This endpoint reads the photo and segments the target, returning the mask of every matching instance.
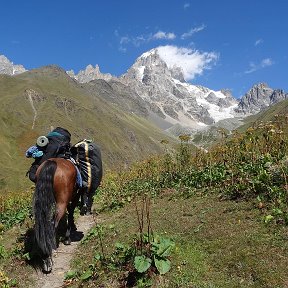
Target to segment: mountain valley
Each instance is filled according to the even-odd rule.
[[[47,133],[52,127],[63,126],[72,132],[72,139],[74,143],[84,138],[91,138],[102,147],[104,158],[104,163],[107,168],[126,167],[132,162],[156,153],[162,153],[165,149],[160,140],[167,139],[171,146],[175,145],[178,135],[189,134],[193,143],[199,147],[207,148],[220,137],[219,130],[224,129],[227,134],[244,124],[254,115],[287,98],[288,94],[280,89],[273,89],[264,83],[255,84],[241,99],[235,99],[229,90],[215,91],[205,87],[188,83],[181,69],[175,66],[171,67],[165,62],[165,53],[159,49],[153,49],[138,57],[126,73],[118,77],[101,73],[99,66],[89,65],[77,74],[72,71],[66,71],[54,65],[42,67],[28,71],[21,65],[14,65],[3,54],[0,58],[0,96],[2,104],[0,109],[1,123],[1,138],[0,147],[3,152],[1,164],[7,168],[0,170],[0,183],[2,188],[10,186],[15,174],[23,176],[21,183],[27,183],[22,171],[28,170],[31,161],[24,158],[25,149],[34,144],[38,136]]]

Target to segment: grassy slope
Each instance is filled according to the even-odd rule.
[[[280,115],[284,115],[288,113],[288,100],[284,100],[272,106],[268,109],[264,111],[252,116],[249,116],[243,120],[246,123],[237,129],[241,132],[245,131],[247,128],[253,126],[254,123],[265,122],[273,120],[273,119],[276,114]]]
[[[51,127],[62,126],[72,132],[72,144],[84,138],[94,139],[101,147],[105,167],[125,166],[131,162],[148,156],[155,153],[161,153],[163,148],[160,142],[163,138],[172,139],[147,121],[135,115],[126,113],[97,96],[88,94],[86,90],[73,80],[60,69],[56,67],[43,67],[43,68],[30,71],[14,77],[0,75],[0,99],[1,103],[0,112],[0,150],[2,151],[0,159],[0,188],[12,190],[29,186],[30,182],[24,176],[32,161],[25,158],[24,154],[27,148],[34,144],[38,136],[45,134],[50,131]],[[31,89],[37,93],[33,98],[33,104],[38,113],[33,130],[32,127],[34,114],[25,89]]]
[[[215,196],[211,195],[207,196],[199,194],[187,199],[178,198],[178,191],[170,191],[163,194],[160,198],[154,199],[151,208],[151,215],[152,227],[155,232],[164,234],[174,239],[176,243],[176,249],[172,256],[172,270],[163,277],[158,277],[155,287],[272,287],[286,287],[288,282],[286,270],[288,262],[287,251],[287,227],[265,226],[262,220],[262,216],[267,215],[267,211],[257,209],[252,202],[243,202],[221,201]],[[138,229],[135,202],[117,212],[99,215],[96,219],[107,228],[103,241],[106,257],[113,248],[114,243],[118,241],[129,243]],[[92,263],[94,254],[99,252],[99,237],[96,237],[82,246],[74,260],[74,268],[85,269]],[[89,282],[84,283],[83,287],[95,287],[101,283],[102,287],[119,287],[117,271],[112,272],[98,270],[98,277],[94,283]],[[27,281],[31,273],[30,267],[19,261],[17,269],[12,266],[8,269],[10,277],[16,277],[20,283],[23,276]],[[145,129],[146,125],[142,126],[140,118],[134,123],[134,116],[125,116],[128,123],[135,125],[140,130]],[[269,119],[273,117],[272,113],[266,114]],[[282,101],[281,110],[285,109]],[[75,287],[79,287],[77,282]],[[102,113],[101,109],[97,112]]]
[[[287,272],[288,256],[287,228],[279,226],[267,226],[260,220],[265,213],[250,202],[221,201],[215,196],[206,196],[199,193],[187,199],[179,198],[175,190],[165,190],[161,197],[152,200],[150,208],[151,227],[155,233],[161,234],[173,239],[176,245],[171,257],[172,269],[164,276],[157,276],[154,280],[154,287],[204,288],[208,287],[227,288],[241,288],[252,287],[279,288],[286,287],[288,280]],[[131,244],[133,237],[139,230],[135,202],[116,212],[104,213],[96,216],[96,222],[104,228],[104,235],[102,241],[105,256],[109,259],[109,253],[113,250],[116,242]],[[94,235],[88,242],[81,245],[73,259],[71,270],[85,271],[89,265],[95,263],[94,255],[101,253],[99,237]],[[9,278],[16,279],[19,287],[33,287],[33,269],[22,260],[15,258],[7,258],[4,271]],[[92,281],[77,283],[68,287],[101,287],[110,288],[123,287],[119,280],[119,270],[97,270],[97,277]],[[11,239],[25,232],[27,226],[23,225],[21,229],[15,227],[7,232],[1,243],[6,249],[13,248],[17,252],[17,246],[21,247],[24,243],[15,244]],[[141,200],[137,203],[139,211],[141,206]],[[25,224],[30,226],[29,221]]]
[[[261,211],[255,208],[252,203],[244,202],[220,201],[215,197],[194,196],[188,199],[175,198],[177,191],[170,192],[160,199],[154,200],[151,206],[151,219],[153,231],[172,237],[176,243],[176,248],[171,258],[172,268],[170,272],[163,277],[157,277],[155,287],[262,287],[286,287],[288,279],[286,268],[288,264],[288,258],[287,228],[279,227],[266,227],[261,220]],[[127,243],[131,242],[134,233],[138,232],[137,217],[134,202],[133,205],[115,213],[97,216],[102,226],[108,227],[103,241],[106,258],[116,241]],[[93,263],[93,256],[100,252],[99,237],[95,237],[92,241],[82,245],[77,257],[73,261],[72,269],[87,269],[88,265]],[[101,284],[101,287],[121,287],[116,278],[117,272],[113,273],[98,271],[98,279],[93,282],[88,282],[80,287],[94,287]]]

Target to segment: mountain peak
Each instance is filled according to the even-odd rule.
[[[252,87],[252,89],[255,88],[264,89],[265,88],[269,88],[268,84],[263,82],[259,82],[261,83],[254,84]]]
[[[12,63],[14,62],[9,61],[9,60],[6,56],[2,55],[0,55],[0,74],[15,75],[25,72],[27,70],[21,65],[16,65]]]
[[[234,117],[233,109],[237,106],[237,101],[231,95],[227,96],[220,91],[214,91],[208,88],[193,85],[185,81],[183,69],[172,61],[168,63],[164,60],[168,58],[165,51],[159,47],[142,54],[136,61],[120,79],[127,85],[134,88],[137,94],[147,103],[150,108],[152,114],[156,114],[170,124],[170,126],[178,124],[195,129],[201,129],[218,121],[225,118]]]
[[[157,48],[154,48],[150,50],[146,52],[144,52],[139,58],[138,56],[138,60],[140,58],[145,58],[150,57],[154,55],[158,55],[157,50]]]
[[[156,77],[166,77],[175,79],[180,81],[185,82],[183,69],[180,66],[174,65],[172,67],[168,67],[168,65],[159,52],[158,48],[154,48],[144,53],[136,59],[135,63],[131,67],[123,77],[124,79],[127,78],[135,79],[146,84],[148,79],[149,79],[155,75],[159,75]]]
[[[112,75],[108,73],[106,74],[101,73],[100,70],[99,66],[97,63],[94,68],[93,65],[90,64],[86,66],[87,67],[83,70],[80,70],[78,74],[76,76],[73,70],[67,71],[67,73],[70,77],[75,78],[78,82],[82,83],[86,83],[92,81],[92,80],[101,79],[108,81],[112,79],[113,77]]]
[[[169,65],[165,59],[165,58],[162,51],[161,50],[160,48],[155,48],[143,54],[137,59],[139,61],[141,58],[142,65],[146,66],[144,65],[150,64],[154,69],[159,66],[166,69],[163,70],[167,73],[173,78],[182,82],[185,82],[184,76],[184,72],[182,67],[177,65],[178,64]]]
[[[90,86],[96,84],[100,87],[106,87],[103,83],[107,84],[109,89],[116,89],[121,95],[125,95],[131,99],[128,106],[135,107],[140,103],[145,113],[158,124],[169,128],[178,124],[184,127],[194,130],[200,130],[212,124],[228,118],[242,117],[246,114],[254,114],[281,100],[288,98],[288,95],[281,89],[276,90],[272,89],[265,83],[260,83],[256,84],[244,95],[240,101],[235,99],[228,89],[217,91],[198,85],[193,85],[185,81],[186,63],[182,58],[183,69],[180,65],[165,46],[160,46],[144,53],[136,59],[135,63],[129,68],[125,74],[118,78],[114,77],[110,74],[101,73],[99,66],[88,65],[76,75],[73,70],[69,71],[65,71],[61,68],[55,65],[51,65],[38,68],[25,73],[26,76],[40,77],[45,76],[64,79],[64,81],[66,76],[69,81],[84,83],[98,79],[102,81],[94,81],[89,87],[93,90]],[[22,72],[26,71],[22,65],[15,65],[7,59],[4,55],[0,55],[0,74],[14,75],[21,70],[15,70],[15,67],[22,67]],[[130,92],[127,92],[128,87]]]
[[[144,53],[136,59],[136,61],[134,65],[139,66],[165,66],[167,69],[168,67],[166,63],[160,56],[156,47]]]
[[[246,114],[255,114],[265,109],[271,105],[275,104],[275,103],[285,99],[288,97],[284,92],[284,91],[279,89],[275,90],[271,88],[265,83],[259,83],[252,86],[252,87],[241,99],[238,106],[237,111]]]

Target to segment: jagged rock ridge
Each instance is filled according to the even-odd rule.
[[[12,75],[16,75],[24,72],[27,70],[21,65],[16,65],[9,61],[8,58],[3,55],[0,55],[0,74]]]
[[[167,123],[168,127],[175,125],[186,128],[189,127],[196,130],[214,125],[229,119],[233,123],[241,124],[240,119],[259,112],[274,104],[287,98],[287,93],[280,89],[276,89],[269,88],[267,84],[261,83],[255,85],[239,100],[235,99],[229,90],[214,91],[208,88],[202,86],[189,84],[185,81],[183,72],[181,68],[176,66],[169,68],[156,49],[153,49],[140,56],[126,73],[118,78],[112,77],[107,81],[121,81],[124,85],[129,86],[129,91],[135,89],[135,95],[139,95],[145,102],[150,112],[154,114],[152,118],[158,117],[158,121],[162,119]],[[90,72],[85,75],[82,70],[80,79],[79,74],[74,77],[79,81],[88,82],[93,73]],[[95,79],[107,79],[104,74],[98,73],[99,71],[95,75]],[[237,118],[235,121],[231,118]]]
[[[255,85],[242,97],[236,110],[237,112],[252,115],[250,114],[255,114],[280,101],[284,100],[288,98],[288,94],[284,92],[284,91],[280,89],[275,89],[277,90],[272,89],[265,83],[260,83],[256,85]]]
[[[175,66],[169,68],[167,64],[161,57],[161,53],[155,48],[141,55],[129,69],[126,73],[119,77],[115,77],[108,73],[106,74],[101,73],[98,65],[95,66],[89,65],[77,74],[72,70],[66,72],[71,78],[81,83],[86,83],[90,85],[85,87],[92,93],[96,93],[96,89],[108,89],[106,95],[110,95],[106,100],[117,104],[121,109],[125,109],[131,113],[135,112],[136,114],[147,117],[162,128],[168,129],[171,131],[191,131],[202,130],[226,121],[225,126],[230,121],[235,127],[236,123],[242,123],[236,120],[231,119],[240,119],[252,114],[254,114],[278,102],[287,98],[287,94],[282,90],[269,88],[267,84],[262,83],[255,85],[239,100],[235,99],[229,90],[214,91],[205,87],[191,84],[186,82],[182,68]],[[0,74],[5,74],[14,75],[27,71],[22,65],[15,65],[2,55],[0,58]],[[108,85],[107,87],[102,83],[94,80],[104,80]]]
[[[220,91],[214,91],[205,87],[192,85],[185,81],[183,72],[180,67],[173,66],[172,68],[169,68],[159,53],[157,49],[154,49],[141,55],[127,72],[120,77],[120,81],[134,87],[138,95],[148,103],[153,112],[173,125],[178,124],[196,129],[200,129],[216,122],[222,119],[234,117],[234,109],[237,105],[238,101],[227,92],[223,93]]]
[[[108,73],[106,74],[102,74],[98,65],[95,66],[95,68],[90,64],[84,69],[86,70],[80,70],[78,74],[75,74],[73,70],[71,70],[67,71],[67,73],[70,77],[74,78],[81,83],[85,83],[89,82],[93,80],[100,79],[104,79],[102,80],[108,81],[112,79],[112,75]]]

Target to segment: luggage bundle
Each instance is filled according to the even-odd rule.
[[[100,148],[91,140],[83,139],[70,148],[71,135],[65,128],[57,127],[46,135],[48,136],[41,136],[37,138],[36,145],[30,147],[26,152],[26,157],[35,159],[27,173],[31,181],[36,182],[36,172],[41,163],[48,159],[53,158],[60,157],[68,159],[72,157],[76,162],[78,168],[79,168],[82,179],[81,187],[86,189],[87,194],[94,194],[102,179],[102,162]]]
[[[69,158],[70,143],[71,139],[71,135],[68,130],[61,127],[57,127],[52,131],[47,134],[47,136],[40,136],[36,141],[36,145],[30,147],[26,152],[26,158],[33,158],[36,160],[32,164],[28,172],[29,179],[34,182],[36,181],[36,172],[38,167],[46,160],[52,158],[60,157],[65,158]]]
[[[45,136],[41,136],[37,138],[36,145],[30,147],[26,152],[26,157],[35,159],[27,173],[31,181],[36,182],[36,172],[41,163],[48,159],[59,157],[65,158],[73,162],[77,171],[77,178],[76,183],[79,189],[82,207],[80,213],[81,215],[90,214],[93,202],[93,197],[102,179],[102,162],[100,148],[91,140],[83,139],[71,147],[70,143],[71,135],[65,128],[58,127]]]
[[[99,146],[94,143],[90,140],[84,139],[72,146],[70,150],[73,157],[78,165],[82,178],[82,183],[83,187],[87,187],[88,192],[90,191],[93,193],[97,188],[100,184],[102,177],[102,165],[101,154]]]

